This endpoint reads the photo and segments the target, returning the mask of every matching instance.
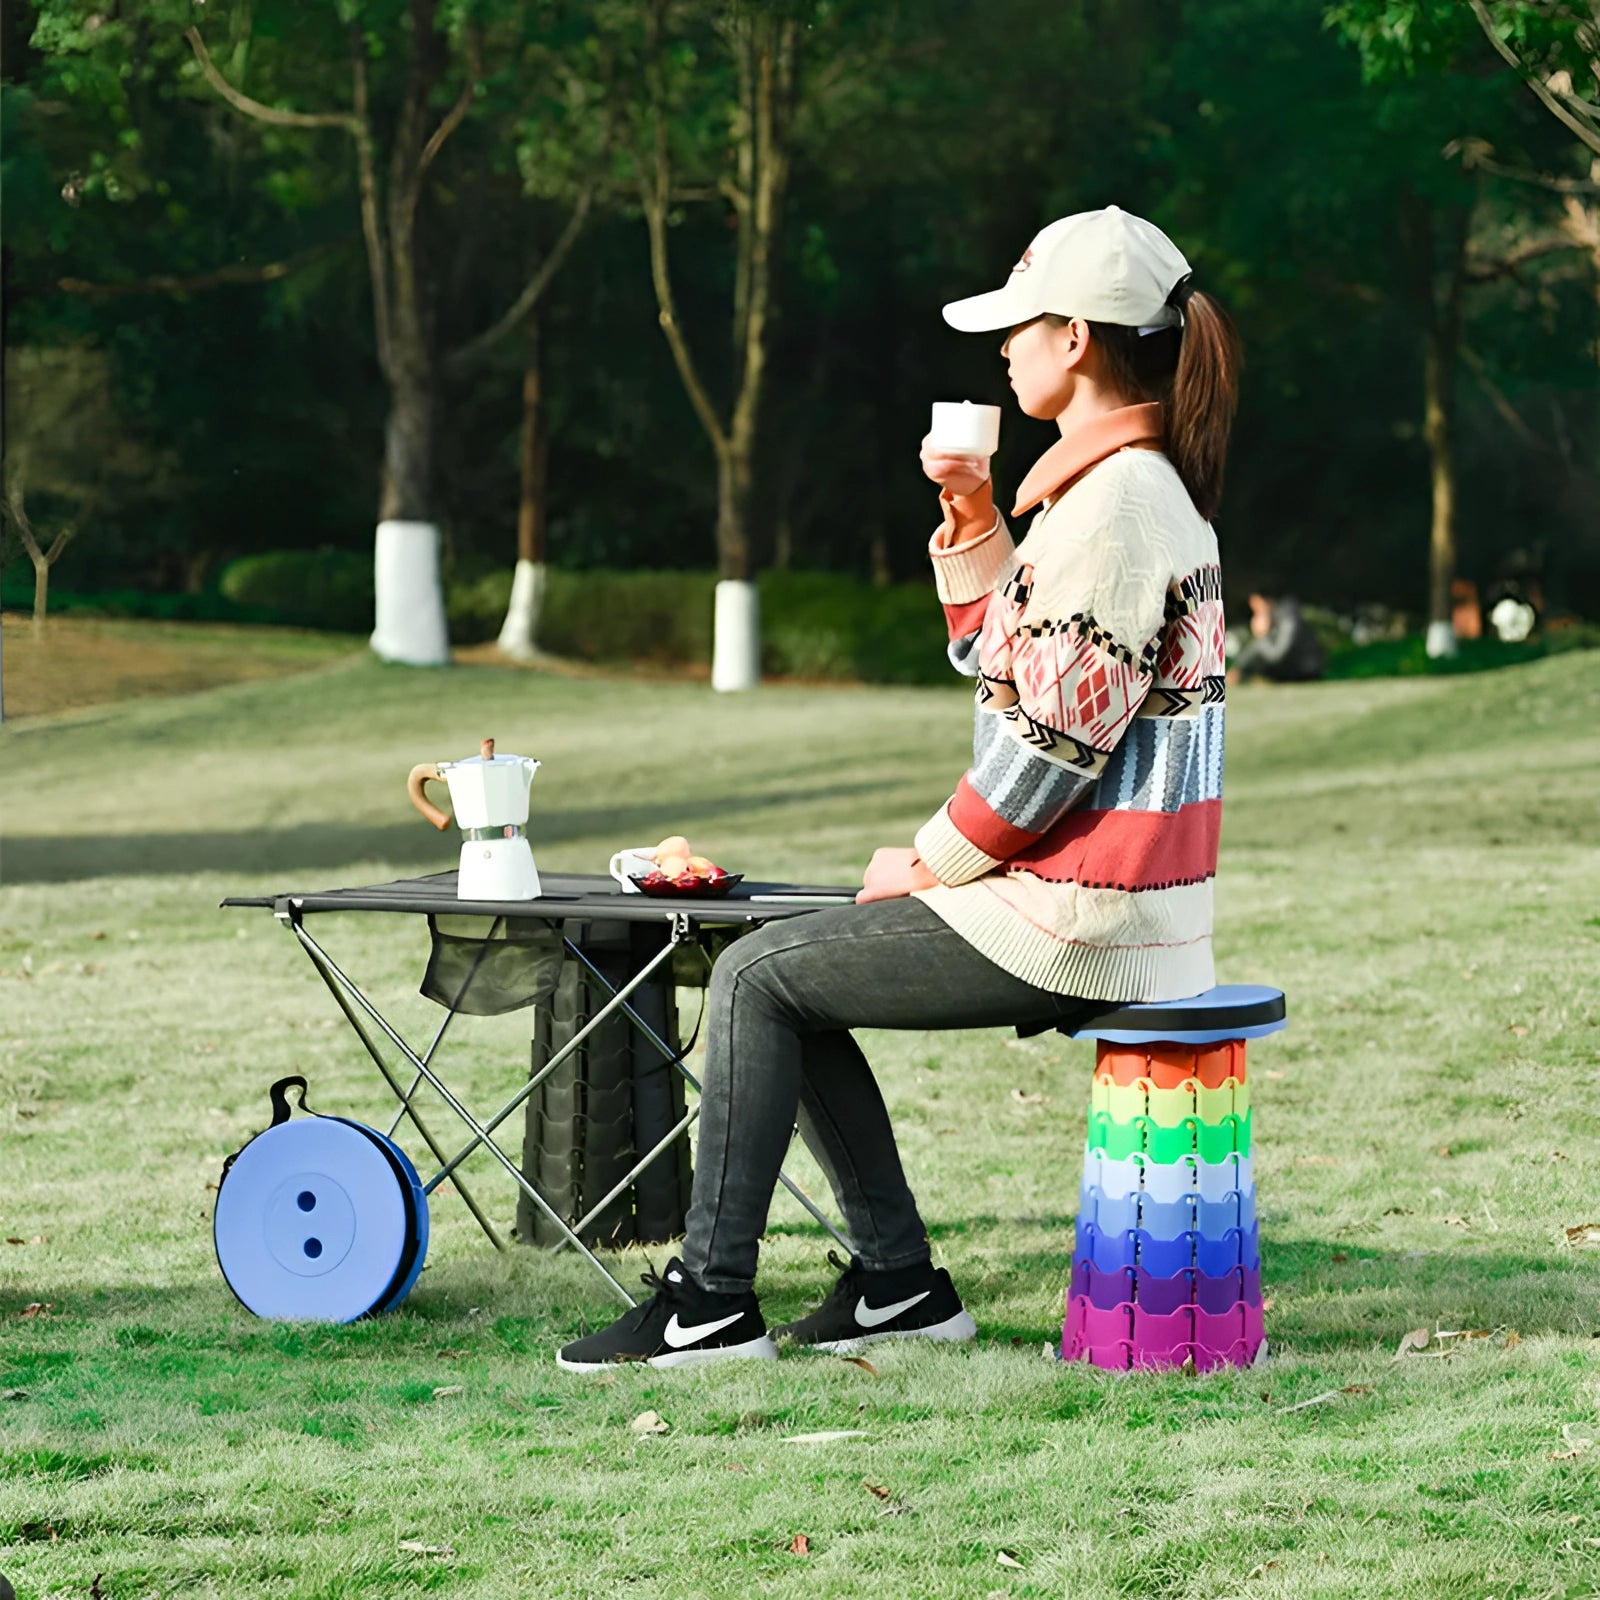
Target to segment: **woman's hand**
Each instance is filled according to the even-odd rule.
[[[906,897],[915,891],[936,886],[940,881],[921,860],[914,848],[883,847],[876,850],[864,876],[864,886],[856,897],[856,904]]]
[[[921,465],[927,477],[955,496],[971,495],[990,479],[990,458],[985,455],[955,454],[930,445],[929,436],[923,439],[921,449]]]

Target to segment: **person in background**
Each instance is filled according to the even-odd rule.
[[[1320,640],[1305,617],[1298,601],[1292,596],[1271,599],[1257,592],[1249,595],[1251,636],[1227,673],[1228,683],[1234,684],[1254,678],[1277,682],[1300,682],[1320,680],[1325,668],[1325,653]]]

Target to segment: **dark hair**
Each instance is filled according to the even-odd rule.
[[[1184,306],[1185,326],[1142,335],[1134,327],[1091,321],[1087,325],[1106,358],[1109,382],[1135,402],[1162,402],[1164,430],[1163,446],[1201,515],[1210,521],[1220,505],[1228,439],[1237,404],[1242,351],[1234,325],[1216,301],[1202,292],[1193,292]],[[1045,321],[1062,327],[1071,319],[1050,314]]]

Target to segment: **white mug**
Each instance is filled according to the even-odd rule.
[[[618,882],[625,893],[642,893],[632,878],[646,876],[657,869],[654,849],[650,847],[634,847],[617,852],[610,859],[609,874]]]
[[[975,404],[969,401],[933,403],[928,443],[931,448],[956,455],[993,456],[998,446],[1001,411],[998,406]]]

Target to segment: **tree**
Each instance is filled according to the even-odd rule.
[[[35,586],[32,614],[34,637],[42,639],[47,616],[50,571],[76,532],[75,524],[63,522],[47,546],[39,540],[26,509],[25,498],[25,474],[13,454],[7,458],[4,503],[5,516],[16,530],[34,568]]]
[[[529,317],[522,387],[522,418],[519,433],[519,481],[516,564],[508,610],[497,641],[500,652],[517,661],[538,657],[538,627],[547,581],[547,539],[548,427],[543,381],[540,324],[536,315]]]
[[[1431,487],[1428,654],[1433,658],[1456,653],[1452,593],[1457,567],[1459,508],[1457,445],[1457,375],[1468,285],[1498,278],[1543,255],[1573,247],[1569,238],[1538,239],[1496,259],[1472,259],[1473,224],[1483,202],[1483,177],[1455,159],[1467,138],[1493,126],[1509,139],[1518,137],[1516,118],[1496,83],[1480,69],[1476,22],[1452,0],[1342,0],[1328,8],[1328,22],[1358,49],[1368,89],[1384,98],[1384,123],[1406,141],[1402,235],[1407,278],[1422,330],[1423,436],[1428,450]]]
[[[349,28],[350,110],[305,113],[272,107],[232,86],[216,66],[197,28],[185,32],[205,82],[234,110],[268,127],[341,130],[351,141],[357,171],[360,217],[371,280],[371,303],[378,360],[389,394],[378,517],[377,612],[373,648],[387,659],[430,665],[449,659],[440,579],[433,474],[436,387],[435,316],[423,245],[425,188],[431,166],[466,118],[485,72],[482,31],[473,18],[457,18],[456,59],[441,27],[440,0],[408,0],[403,20],[387,7],[367,6]],[[536,303],[582,227],[593,189],[585,186],[574,203],[568,227],[507,314],[473,344],[479,349],[517,324]],[[387,45],[397,35],[406,39],[401,104],[391,126],[381,130],[372,113],[368,81],[375,34]],[[452,76],[460,83],[442,116],[433,109],[436,94]],[[380,174],[379,143],[384,142],[386,176]]]
[[[172,453],[129,432],[119,414],[110,361],[104,353],[82,344],[15,351],[7,364],[8,407],[3,509],[34,570],[33,626],[36,636],[42,635],[47,620],[51,571],[80,530],[135,487],[178,476]]]
[[[587,223],[603,153],[607,112],[592,82],[593,27],[579,0],[360,0],[341,11],[262,0],[211,8],[205,28],[220,41],[218,55],[191,20],[190,0],[166,0],[122,14],[102,14],[87,0],[41,0],[33,36],[57,92],[103,118],[91,138],[91,177],[68,182],[93,197],[167,196],[164,237],[176,213],[206,215],[205,196],[182,195],[178,173],[191,151],[228,144],[231,171],[254,157],[250,179],[272,196],[347,208],[349,239],[361,238],[373,350],[386,398],[378,489],[378,615],[373,646],[392,659],[426,662],[448,659],[439,582],[435,448],[441,383],[467,377],[527,323]],[[544,244],[501,300],[442,342],[438,287],[465,246],[452,227],[455,196],[481,174],[498,188],[496,232],[537,233]],[[97,297],[135,292],[184,297],[236,283],[276,281],[328,254],[327,239],[262,268],[227,260],[190,272],[57,280],[51,290]],[[192,119],[196,108],[223,107],[253,139],[207,128],[203,140],[175,138],[168,102]],[[441,156],[465,142],[475,166],[440,185]],[[544,213],[558,207],[562,220],[546,229]],[[187,99],[172,92],[181,75]]]
[[[1592,97],[1600,86],[1600,4],[1551,0],[1536,4],[1526,0],[1497,0],[1492,9],[1489,0],[1467,0],[1478,24],[1498,53],[1524,81],[1548,112],[1595,153],[1600,155],[1600,107]],[[1582,64],[1591,80],[1587,96],[1577,93],[1570,64],[1573,60]]]
[[[751,503],[758,434],[766,385],[769,329],[776,312],[776,272],[792,152],[792,134],[799,82],[800,18],[774,6],[745,5],[721,10],[663,0],[644,0],[616,42],[633,53],[640,98],[625,136],[637,199],[647,230],[650,270],[660,324],[685,392],[714,453],[717,485],[716,543],[719,575],[712,684],[723,691],[749,688],[759,679],[759,622],[751,546]],[[723,199],[731,207],[735,246],[730,342],[731,401],[715,401],[676,298],[669,231],[685,188]],[[695,168],[690,186],[678,182],[682,165]],[[709,74],[701,51],[721,52]],[[734,81],[731,90],[722,77],[731,64]]]

